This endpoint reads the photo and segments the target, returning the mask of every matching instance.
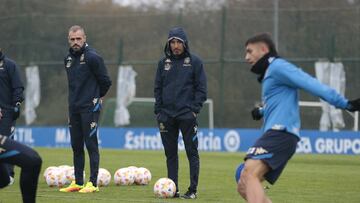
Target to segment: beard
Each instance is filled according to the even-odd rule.
[[[81,48],[81,46],[79,45],[73,45],[72,48],[74,51],[79,51]]]

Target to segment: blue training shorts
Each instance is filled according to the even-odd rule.
[[[298,136],[292,134],[285,131],[273,130],[269,130],[262,135],[255,143],[253,146],[248,149],[245,159],[261,160],[267,164],[271,168],[269,172],[266,173],[264,178],[271,184],[274,184],[279,177],[282,172],[288,161],[293,155],[296,151],[297,143],[299,140]]]

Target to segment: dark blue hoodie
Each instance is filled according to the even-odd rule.
[[[165,57],[159,61],[155,80],[154,97],[155,95],[155,107],[154,111],[156,115],[161,112],[173,117],[175,117],[183,114],[189,112],[199,113],[203,105],[207,98],[207,84],[206,77],[202,62],[200,58],[190,53],[186,35],[183,29],[179,27],[171,29],[168,36],[168,40],[165,46]],[[169,42],[175,38],[181,41],[185,47],[183,55],[177,56],[173,55],[171,51]]]
[[[23,93],[24,89],[24,86],[21,80],[20,73],[20,72],[15,62],[8,58],[0,51],[0,107],[4,113],[5,112],[7,111],[12,112],[14,108],[16,103],[19,102],[21,103],[24,99]]]
[[[101,107],[100,98],[105,96],[111,85],[111,81],[108,75],[107,70],[105,66],[102,58],[97,54],[95,50],[91,48],[86,44],[85,44],[80,51],[76,52],[70,48],[68,56],[65,58],[64,63],[68,78],[69,96],[68,95],[69,109],[70,113],[77,113],[92,112],[99,111]]]

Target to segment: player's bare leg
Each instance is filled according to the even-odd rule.
[[[248,159],[245,163],[245,167],[243,172],[242,172],[240,180],[238,184],[238,191],[241,196],[250,203],[271,203],[271,201],[265,194],[264,188],[263,187],[261,183],[263,179],[264,174],[269,170],[269,168],[265,163],[260,160],[256,160]]]

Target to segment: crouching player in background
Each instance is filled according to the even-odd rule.
[[[261,182],[266,179],[270,184],[274,184],[285,167],[288,161],[294,155],[299,139],[300,123],[299,108],[298,89],[302,89],[339,108],[351,111],[360,111],[360,99],[350,101],[345,98],[329,87],[323,84],[294,65],[278,56],[275,46],[269,34],[263,33],[252,37],[245,42],[246,54],[245,58],[248,63],[252,65],[251,71],[258,75],[258,80],[262,85],[262,99],[263,107],[257,107],[252,112],[252,116],[254,120],[259,120],[264,116],[263,130],[263,134],[247,152],[245,159],[245,166],[241,172],[241,176],[238,182],[238,192],[247,202],[254,203],[272,202],[266,195]]]
[[[6,187],[10,182],[10,172],[8,169],[7,164],[16,165],[21,168],[20,183],[22,198],[24,203],[32,203],[36,202],[36,194],[39,174],[41,169],[42,161],[41,157],[39,156],[37,152],[30,148],[13,140],[6,136],[0,135],[0,188]],[[0,109],[0,121],[3,116]]]
[[[4,55],[0,47],[0,108],[2,111],[2,118],[0,121],[0,133],[1,135],[9,137],[10,139],[14,139],[15,126],[16,122],[20,115],[20,110],[21,102],[23,102],[24,98],[23,94],[24,88],[20,75],[20,71],[19,68],[14,61]],[[14,166],[10,164],[7,167],[9,171],[10,179],[11,179],[10,184],[13,184],[14,180]]]

